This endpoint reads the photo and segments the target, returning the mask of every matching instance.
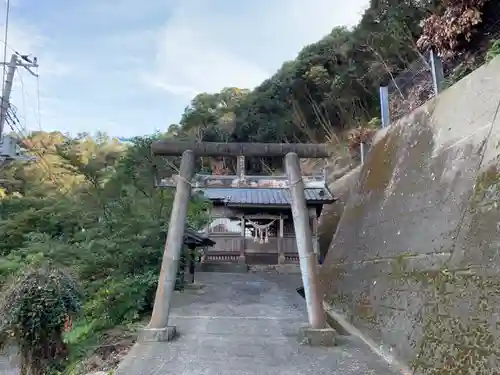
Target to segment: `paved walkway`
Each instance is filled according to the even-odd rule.
[[[300,283],[299,276],[286,275],[252,274],[203,273],[196,277],[206,286],[198,291],[188,291],[177,294],[171,314],[171,323],[176,325],[181,336],[174,342],[160,343],[136,344],[117,370],[116,375],[161,375],[165,374],[188,375],[299,375],[305,374],[327,375],[374,375],[399,374],[351,339],[334,348],[314,348],[299,344],[297,340],[298,328],[306,323],[305,301],[294,290]]]

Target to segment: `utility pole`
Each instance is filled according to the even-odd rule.
[[[8,111],[10,104],[9,102],[14,78],[15,71],[17,67],[18,58],[17,54],[13,54],[10,61],[8,65],[7,73],[3,90],[2,95],[0,111],[0,137],[2,136],[7,116]]]
[[[7,120],[10,107],[10,100],[15,72],[18,67],[23,67],[31,74],[36,77],[39,77],[29,68],[34,68],[38,67],[37,58],[30,59],[28,56],[19,54],[17,52],[13,53],[9,62],[2,62],[0,65],[7,65],[7,71],[1,99],[0,112],[0,162],[4,161],[8,161],[27,158],[18,151],[17,142],[15,138],[4,135],[4,130]]]

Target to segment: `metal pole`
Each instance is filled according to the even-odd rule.
[[[363,164],[365,159],[365,150],[364,146],[365,146],[363,142],[361,142],[360,145],[360,154],[361,164]]]
[[[5,124],[9,107],[10,99],[15,71],[17,66],[18,59],[17,54],[12,54],[11,59],[8,65],[8,68],[5,80],[5,84],[3,89],[0,110],[0,138],[2,137],[3,131]]]
[[[288,153],[285,158],[286,171],[289,182],[289,186],[292,197],[291,205],[300,265],[309,321],[311,328],[320,329],[325,327],[325,317],[321,297],[319,291],[317,268],[317,257],[314,250],[308,212],[305,197],[304,190],[305,186],[302,177],[299,156],[295,153]]]
[[[431,71],[432,75],[434,92],[436,97],[443,89],[444,77],[444,71],[442,62],[441,58],[437,55],[433,49],[431,49],[430,53]]]
[[[390,124],[390,119],[389,98],[389,94],[388,87],[386,86],[382,86],[381,85],[379,94],[380,96],[381,118],[381,123],[382,129]]]
[[[195,164],[195,156],[192,150],[185,150],[182,157],[179,174],[177,178],[176,190],[172,210],[161,268],[152,315],[148,328],[157,329],[163,329],[167,327],[172,295],[174,290],[177,270],[178,270],[180,257],[183,244],[185,225],[187,217],[188,206],[191,192],[191,181],[193,177]]]

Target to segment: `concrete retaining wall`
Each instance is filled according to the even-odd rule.
[[[359,177],[360,167],[358,166],[337,180],[332,181],[328,186],[333,195],[337,200],[332,204],[324,206],[320,218],[318,231],[319,239],[320,252],[323,258],[327,253],[332,240],[332,234],[335,233],[337,228],[346,204],[349,198],[349,194]]]
[[[381,347],[421,374],[492,374],[500,368],[500,254],[499,236],[500,222],[500,178],[497,146],[500,139],[500,58],[497,58],[392,126],[379,132],[345,208],[321,272],[326,301],[351,324]]]

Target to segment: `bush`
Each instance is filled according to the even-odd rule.
[[[85,315],[91,318],[105,320],[111,325],[130,323],[137,320],[145,311],[149,311],[152,306],[156,289],[158,278],[158,273],[154,271],[150,271],[143,274],[120,279],[117,280],[111,277],[105,281],[103,286],[99,288],[85,306]]]
[[[94,350],[101,337],[112,326],[133,323],[152,310],[164,246],[165,221],[170,215],[173,197],[172,192],[154,187],[154,161],[151,156],[150,147],[155,137],[136,138],[125,152],[120,146],[118,154],[114,144],[98,144],[94,141],[70,140],[52,154],[56,161],[52,169],[61,171],[56,185],[65,184],[64,188],[46,185],[25,190],[25,197],[8,193],[0,196],[0,285],[6,284],[5,296],[0,307],[0,335],[4,344],[14,340],[21,353],[24,374],[45,374],[50,362],[61,364],[61,372],[66,374],[78,365],[78,361]],[[196,229],[206,222],[207,202],[200,197],[192,197],[189,207],[187,225]],[[81,309],[85,313],[75,323],[73,331],[62,334],[66,317]],[[73,279],[64,270],[69,269],[79,280],[82,292],[80,293]],[[11,283],[5,281],[21,272]],[[40,267],[30,265],[51,262]]]
[[[481,10],[489,0],[449,0],[441,15],[432,14],[422,22],[422,33],[417,43],[420,48],[425,49],[430,47],[435,48],[438,53],[443,56],[453,55],[462,42],[470,42],[475,29],[482,21],[482,15]]]
[[[496,56],[500,55],[500,38],[499,40],[495,40],[491,45],[491,46],[486,55],[486,59],[484,59],[488,62],[495,58]]]
[[[72,277],[66,272],[49,264],[44,264],[37,266],[29,266],[21,272],[7,287],[2,296],[0,308],[0,342],[2,346],[12,343],[16,344],[19,350],[22,375],[46,375],[51,367],[64,359],[67,353],[62,336],[68,318],[80,311],[82,297],[78,286]]]

